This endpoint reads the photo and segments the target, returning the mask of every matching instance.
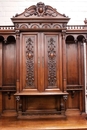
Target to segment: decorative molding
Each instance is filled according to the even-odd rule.
[[[76,86],[72,85],[68,85],[67,87],[67,91],[78,90],[83,90],[83,86],[79,85],[74,85]]]
[[[61,29],[62,31],[62,24],[61,23],[57,24],[49,23],[27,23],[27,21],[24,25],[24,23],[20,23],[18,29],[16,26],[17,31],[19,28],[19,30],[24,29],[59,29],[60,30]]]
[[[47,16],[56,17],[58,14],[56,10],[57,9],[54,9],[50,6],[45,6],[45,4],[41,2],[37,3],[36,7],[35,5],[30,7],[31,8],[26,9],[24,15],[26,17],[32,16],[32,15],[36,16],[41,17]],[[16,17],[18,16],[17,14]]]
[[[26,85],[30,87],[33,87],[34,85],[34,43],[33,39],[29,37],[26,42]]]
[[[48,42],[48,85],[51,86],[55,86],[56,84],[57,77],[56,74],[56,70],[57,72],[56,67],[56,51],[55,40],[52,38],[50,38]]]

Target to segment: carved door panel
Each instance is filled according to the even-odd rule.
[[[37,60],[38,51],[37,48],[38,50],[38,41],[37,43],[38,39],[38,34],[36,33],[28,34],[30,33],[26,34],[22,33],[24,34],[21,34],[22,40],[20,46],[21,50],[20,51],[20,60],[21,58],[20,63],[20,83],[21,89],[37,89],[37,62],[38,58]]]
[[[58,53],[59,47],[59,39],[58,34],[52,33],[49,34],[45,33],[44,36],[44,60],[45,58],[44,68],[45,72],[44,70],[44,78],[45,76],[44,84],[45,90],[49,90],[58,89],[59,87],[59,81],[58,83],[59,79],[59,75],[58,77],[59,73],[59,58],[58,54],[60,53]]]

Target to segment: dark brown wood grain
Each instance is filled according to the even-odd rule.
[[[15,71],[16,73],[16,69],[15,56],[16,56],[15,51],[15,43],[11,43],[13,44],[4,44],[3,47],[3,70],[2,68],[3,72],[2,71],[3,75],[3,85],[15,85],[16,75]]]
[[[9,113],[13,115],[12,110],[18,114],[18,118],[30,118],[31,115],[36,118],[37,115],[41,116],[41,118],[46,117],[65,117],[65,110],[70,109],[80,110],[80,112],[85,112],[85,99],[84,76],[84,57],[83,42],[83,38],[86,37],[86,28],[82,26],[78,29],[78,26],[67,26],[69,18],[59,13],[54,9],[50,6],[47,6],[43,3],[39,2],[37,5],[29,7],[29,8],[19,15],[14,16],[12,19],[14,26],[10,27],[0,27],[0,42],[0,113],[5,113],[5,112]]]

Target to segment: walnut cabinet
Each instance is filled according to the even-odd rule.
[[[61,14],[54,9],[50,6],[48,6],[41,2],[36,5],[31,6],[22,13],[16,15],[11,19],[14,25],[15,26],[9,27],[0,27],[0,112],[2,116],[8,115],[13,116],[13,115],[23,119],[36,118],[48,118],[65,117],[65,111],[70,110],[77,110],[81,112],[81,113],[85,111],[85,77],[84,57],[86,53],[84,53],[84,43],[86,35],[85,31],[87,26],[85,24],[84,28],[76,26],[72,28],[72,26],[67,25],[69,18]]]

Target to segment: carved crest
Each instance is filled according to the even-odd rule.
[[[45,4],[41,2],[39,2],[39,4],[38,2],[36,6],[33,6],[25,11],[24,16],[27,17],[34,15],[34,16],[37,15],[38,17],[43,16],[41,17],[45,16],[49,16],[56,17],[58,14],[56,10],[49,6],[45,6]]]
[[[11,18],[13,23],[14,23],[16,28],[19,29],[17,28],[25,29],[32,28],[30,27],[34,28],[53,28],[57,29],[61,28],[62,25],[65,25],[62,27],[67,27],[65,26],[69,20],[69,18],[64,15],[59,13],[60,12],[56,12],[58,11],[52,7],[41,2],[40,2],[35,5],[33,5],[26,9],[25,10],[24,12],[20,14],[16,14],[13,18]],[[32,26],[31,23],[34,24],[41,24],[39,25],[35,25],[32,27]],[[48,23],[44,25],[44,24],[47,20],[48,22]],[[56,24],[54,27],[53,23],[57,23]],[[23,23],[23,27],[22,25]]]

